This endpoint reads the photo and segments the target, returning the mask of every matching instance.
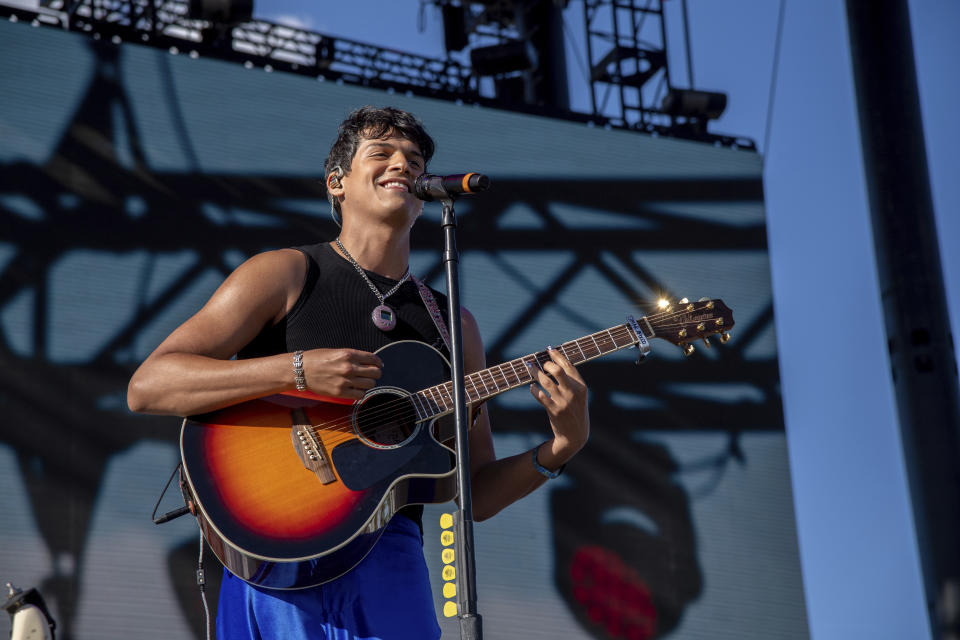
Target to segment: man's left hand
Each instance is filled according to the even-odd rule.
[[[579,372],[560,351],[554,348],[547,348],[552,361],[544,363],[542,371],[532,366],[528,367],[536,383],[531,385],[530,389],[533,396],[547,411],[554,438],[551,448],[552,452],[565,462],[585,445],[589,436],[590,424],[587,403],[587,387]]]

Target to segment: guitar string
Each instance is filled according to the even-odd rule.
[[[383,405],[373,412],[369,412],[363,417],[368,421],[377,421],[372,425],[374,429],[394,419],[410,418],[411,412],[419,418],[419,412],[411,396],[419,396],[421,407],[426,399],[421,394],[426,391],[430,391],[432,397],[435,393],[443,401],[443,411],[432,413],[414,422],[423,422],[439,414],[450,410],[444,395],[450,398],[450,382],[422,390]],[[624,337],[632,342],[631,334],[625,325],[621,325],[561,345],[565,355],[569,358],[566,350],[575,346],[582,352],[580,342],[590,338],[593,342],[598,334],[606,349],[612,341],[614,351],[619,347],[616,337]],[[522,363],[532,356],[539,361],[545,352],[540,352],[504,363],[498,367],[507,387],[504,391],[514,388],[533,379],[528,376],[522,377],[517,374],[505,374],[502,367],[508,363],[514,371],[513,363],[518,361]],[[334,431],[353,432],[353,418],[351,417],[311,426],[311,431],[315,434],[319,431]],[[484,396],[480,393],[478,382],[483,385],[489,397],[490,395],[481,371],[473,373],[465,377],[468,394],[476,396],[476,402]],[[681,315],[690,311],[682,310],[678,312],[666,312],[647,319],[653,319],[661,328],[672,325],[663,325],[657,317]],[[432,411],[440,406],[431,398],[428,405]],[[498,388],[494,374],[487,368],[493,384]],[[596,357],[603,355],[603,351],[599,351]],[[617,335],[611,339],[614,331]],[[517,378],[515,383],[510,378]]]
[[[380,426],[391,418],[409,417],[413,406],[413,401],[407,396],[391,402],[364,416],[365,421],[376,420],[380,422],[373,427]],[[353,432],[353,421],[352,416],[348,418],[330,421],[326,423],[311,426],[311,430],[315,433],[319,431],[336,431]],[[507,384],[505,391],[533,379],[527,374],[523,376],[515,373],[515,368],[511,367],[512,374],[508,374],[503,371],[502,367],[509,363],[504,363],[501,367],[501,377]],[[446,382],[421,391],[440,388],[437,394],[443,401],[443,409],[418,421],[423,421],[450,410],[444,395],[450,397],[450,382]],[[478,400],[484,395],[480,393],[480,388],[476,380],[465,380],[469,391]],[[513,361],[530,361],[532,355],[539,361],[542,357],[546,363],[545,352],[539,352]],[[431,401],[431,411],[441,407],[436,401]],[[604,342],[612,344],[616,347],[617,342],[608,338]],[[566,343],[565,350],[572,350],[572,343]],[[622,331],[619,336],[629,336],[628,332]],[[476,372],[466,377],[468,378],[481,372]]]
[[[380,406],[374,411],[364,415],[364,422],[375,420],[374,428],[381,426],[393,419],[409,418],[411,414],[417,414],[414,402],[408,395]],[[503,391],[511,389],[534,379],[522,368],[526,375],[517,375],[513,362],[528,362],[535,359],[544,363],[548,360],[546,352],[538,352],[499,365],[500,374],[507,386]],[[610,350],[599,350],[594,358],[617,349],[619,345],[617,338],[624,338],[632,342],[631,334],[623,324],[619,327],[599,332],[599,342]],[[351,411],[351,416],[309,426],[315,436],[320,431],[339,431],[353,434],[353,419]],[[410,394],[420,396],[421,401],[426,400],[420,394],[433,389],[443,402],[443,409],[416,421],[423,422],[439,414],[450,411],[444,396],[450,397],[450,381]],[[464,377],[469,394],[475,396],[477,401],[483,397],[478,383],[483,384],[482,372],[475,372]],[[559,346],[567,357],[572,360],[576,352],[583,348],[575,343],[593,336],[588,336],[575,341],[571,341]],[[429,406],[432,412],[442,405],[431,399]],[[344,439],[337,440],[334,436],[326,444],[331,445]],[[503,366],[511,364],[510,373],[503,372]],[[609,331],[615,337],[603,336]],[[487,371],[493,379],[494,374],[487,369]],[[488,397],[493,395],[487,390]],[[472,380],[475,375],[479,380]],[[590,358],[582,358],[581,362]],[[576,344],[576,351],[572,350]],[[353,439],[351,435],[346,439]]]
[[[406,396],[391,402],[364,416],[365,421],[376,419],[380,422],[372,426],[379,426],[393,418],[409,417],[411,413],[416,413],[412,401]],[[315,433],[319,431],[339,431],[353,434],[353,421],[352,416],[316,425],[311,425],[311,430]],[[416,422],[423,422],[440,414],[451,411],[444,396],[451,397],[450,391],[451,383],[448,381],[420,391],[438,390],[436,393],[443,402],[442,409]],[[515,369],[511,367],[512,373],[500,372],[503,379],[507,386],[503,391],[511,389],[532,380],[525,368],[519,370],[526,372],[524,376],[515,373]],[[480,392],[480,386],[473,380],[465,380],[469,392],[479,400],[484,394]],[[541,360],[535,356],[545,356],[544,351],[537,354],[531,354],[510,362],[526,362],[534,359]],[[440,409],[442,405],[431,399],[430,410]],[[351,435],[347,438],[341,439],[331,438],[327,444],[336,443],[354,437]],[[613,340],[607,339],[606,342],[616,345]],[[475,372],[466,378],[476,375],[481,372]],[[500,367],[509,363],[504,362]],[[568,350],[573,347],[568,345]],[[417,393],[410,395],[420,395]]]
[[[411,396],[419,396],[422,405],[426,398],[419,394],[428,391],[435,392],[443,402],[443,409],[413,422],[423,422],[439,414],[450,411],[444,394],[452,400],[450,392],[450,382],[445,382],[387,403],[377,409],[364,415],[365,421],[377,420],[372,426],[374,430],[395,419],[408,419],[413,415],[419,417],[419,413]],[[612,343],[613,347],[606,351],[600,350],[595,357],[620,349],[617,338],[625,338],[633,343],[631,333],[624,324],[563,344],[559,347],[570,360],[570,355],[565,352],[576,345],[578,351],[583,351],[580,342],[588,340],[595,341],[598,336],[606,349]],[[539,352],[498,365],[499,373],[508,387],[502,391],[512,389],[533,379],[528,375],[522,377],[514,372],[513,362],[526,362],[532,357],[538,361],[547,353]],[[353,438],[353,418],[351,412],[351,416],[308,427],[315,436],[320,431],[338,431],[352,434],[345,438],[332,437],[327,444],[334,445],[344,440]],[[483,385],[489,397],[497,394],[490,394],[481,372],[472,373],[465,377],[465,383],[468,388],[468,396],[472,393],[478,401],[482,398],[477,381],[472,379],[475,375]],[[679,312],[665,312],[657,316],[681,315],[690,311],[684,310]],[[431,410],[438,409],[440,405],[431,398],[428,405]],[[504,373],[502,366],[511,364],[511,374]],[[496,387],[500,386],[496,384],[494,375],[490,369],[486,369]],[[654,317],[649,319],[655,320],[660,327],[672,326],[663,324]],[[584,357],[580,362],[589,359]],[[510,378],[516,378],[515,383]]]
[[[420,394],[429,391],[432,397],[435,392],[442,402],[443,409],[414,422],[423,422],[449,410],[444,394],[452,400],[449,381],[391,401],[364,415],[364,421],[377,420],[372,426],[376,429],[394,420],[409,419],[412,414],[420,418],[413,396],[418,396],[421,406],[427,399]],[[582,354],[583,346],[579,343],[588,341],[596,342],[598,337],[606,349],[612,342],[613,348],[607,351],[599,350],[595,358],[619,348],[617,337],[633,341],[630,330],[623,324],[563,344],[559,347],[568,359],[575,359],[565,352],[575,346]],[[534,379],[527,374],[524,378],[515,373],[514,362],[522,363],[545,356],[546,352],[539,352],[503,363],[497,367],[507,386],[504,392]],[[353,437],[353,419],[352,411],[350,416],[315,425],[308,426],[312,433],[338,431],[351,434],[346,438],[338,439],[334,436],[325,444],[332,445]],[[483,397],[478,382],[483,385],[488,397],[492,397],[483,379],[484,371],[490,375],[492,383],[499,389],[493,372],[489,368],[465,376],[468,395],[476,396],[474,403]],[[664,312],[644,318],[661,328],[693,324],[689,322],[669,325],[663,324],[663,320],[691,313],[688,309]],[[431,398],[427,405],[432,412],[441,405]],[[503,366],[511,364],[511,374],[504,373]],[[583,357],[579,362],[589,359]],[[516,377],[516,383],[510,379]]]

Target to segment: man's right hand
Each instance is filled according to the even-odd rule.
[[[315,349],[303,352],[303,369],[308,389],[320,395],[353,399],[361,399],[366,391],[374,387],[382,374],[383,361],[373,353],[352,349]]]

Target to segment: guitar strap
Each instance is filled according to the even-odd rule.
[[[441,312],[431,291],[420,279],[411,274],[410,278],[417,286],[421,297],[430,315],[448,350],[448,353],[452,353],[449,334]]]
[[[410,278],[417,286],[422,299],[434,322],[452,358],[452,350],[450,344],[450,339],[448,330],[442,314],[430,289],[418,278],[411,274]],[[470,421],[473,425],[483,410],[482,402],[474,410]]]

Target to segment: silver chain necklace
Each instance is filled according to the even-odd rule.
[[[335,241],[336,245],[347,258],[366,283],[377,298],[380,304],[372,310],[371,317],[374,325],[382,331],[389,331],[395,328],[397,320],[395,311],[385,303],[385,299],[395,293],[410,277],[409,265],[397,284],[383,295],[362,268],[345,248],[338,237]]]

